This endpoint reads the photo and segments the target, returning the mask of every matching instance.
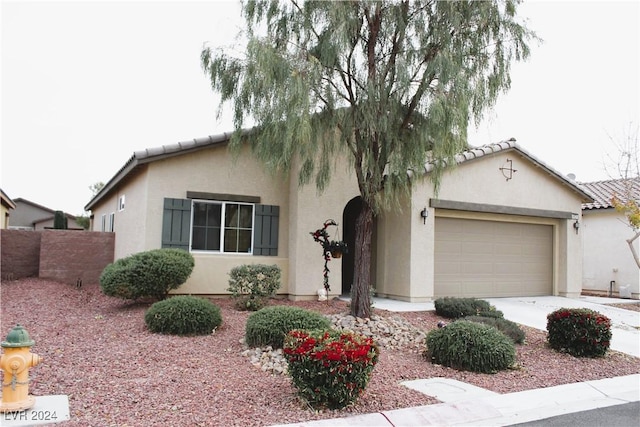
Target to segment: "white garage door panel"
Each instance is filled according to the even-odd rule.
[[[553,293],[552,279],[553,275],[552,226],[548,225],[472,220],[437,217],[435,237],[435,296],[492,297],[549,295]]]

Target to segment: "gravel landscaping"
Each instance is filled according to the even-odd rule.
[[[524,327],[527,337],[524,345],[517,346],[518,368],[494,374],[479,374],[454,370],[429,363],[421,356],[423,335],[437,326],[438,321],[449,321],[429,312],[393,313],[376,309],[372,323],[344,317],[348,310],[346,302],[334,300],[329,302],[273,300],[269,303],[292,305],[330,315],[334,324],[373,334],[381,345],[381,354],[369,386],[355,405],[339,411],[315,411],[299,400],[289,378],[271,365],[279,355],[246,348],[243,343],[245,322],[250,313],[236,311],[228,298],[213,300],[222,310],[223,325],[210,336],[181,337],[152,334],[146,328],[143,317],[150,304],[135,304],[102,295],[97,285],[85,285],[79,289],[74,286],[36,279],[3,282],[0,284],[2,340],[17,322],[24,326],[36,343],[31,351],[44,357],[44,362],[32,369],[30,391],[34,395],[69,395],[71,420],[67,426],[260,426],[348,416],[356,414],[438,403],[436,399],[400,385],[401,381],[437,377],[444,377],[459,380],[500,393],[507,393],[582,381],[640,373],[640,359],[611,351],[602,359],[579,359],[549,350],[545,345],[546,332]]]

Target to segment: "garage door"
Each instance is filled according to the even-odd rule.
[[[461,219],[437,217],[435,221],[435,297],[451,296],[470,297],[499,297],[553,295],[553,282],[552,225],[545,225]]]

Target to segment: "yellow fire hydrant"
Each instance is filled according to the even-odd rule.
[[[30,347],[34,345],[35,341],[31,340],[27,332],[22,326],[18,324],[8,334],[5,340],[0,345],[4,349],[4,353],[0,358],[0,367],[4,372],[4,376],[2,386],[2,397],[0,407],[1,413],[22,411],[31,408],[35,405],[35,397],[28,395],[29,387],[29,368],[33,367],[41,363],[43,359],[37,354],[30,353]]]

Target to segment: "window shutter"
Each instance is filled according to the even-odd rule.
[[[253,255],[272,256],[277,256],[278,252],[279,215],[279,206],[261,205],[255,205],[254,238],[253,251]]]
[[[189,251],[191,211],[191,200],[185,199],[180,199],[164,198],[162,234],[162,248],[180,248]]]

